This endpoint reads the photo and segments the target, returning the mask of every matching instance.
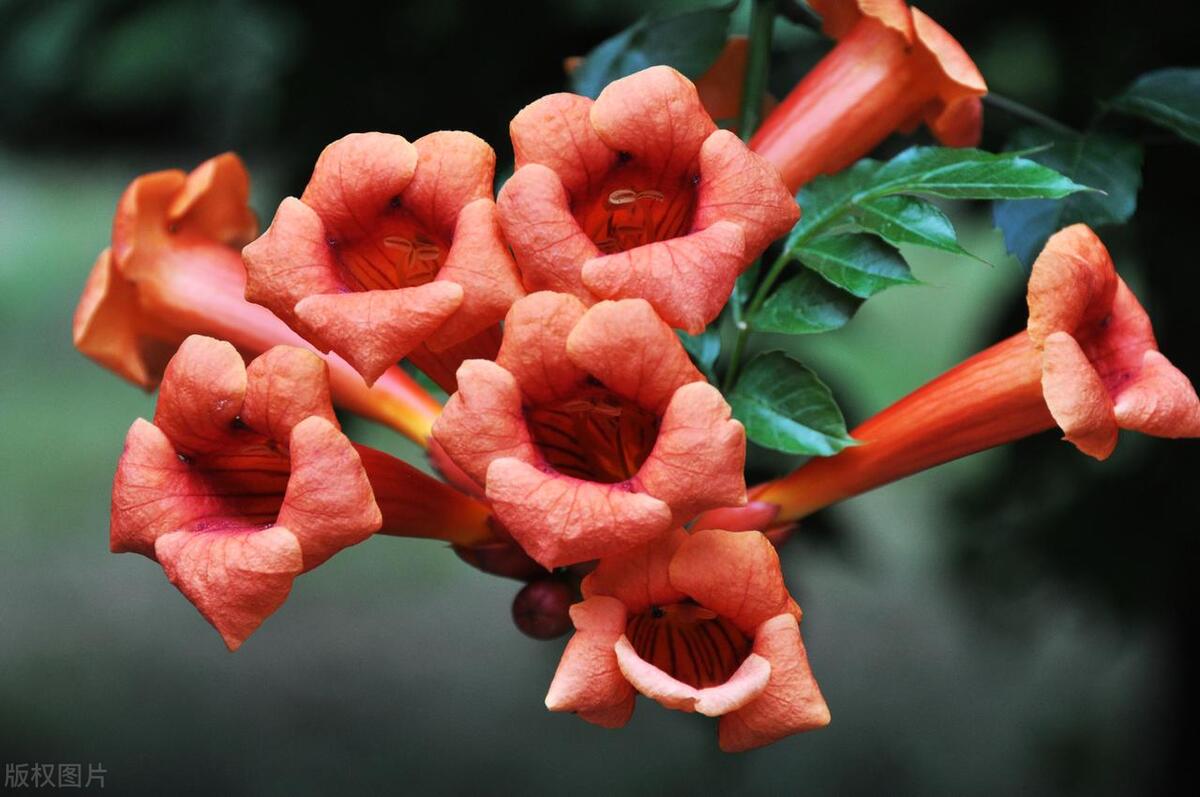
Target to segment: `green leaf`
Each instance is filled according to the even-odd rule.
[[[868,185],[882,163],[871,159],[862,159],[850,167],[836,174],[817,177],[801,189],[796,198],[802,210],[801,218],[789,235],[785,247],[791,249],[798,241],[809,237],[823,227],[836,221],[837,217],[845,213],[854,197]]]
[[[872,198],[892,194],[921,194],[956,199],[1009,199],[1060,198],[1088,188],[1030,159],[1010,153],[995,154],[968,148],[914,147],[906,150],[882,166],[875,174],[871,186],[864,192]]]
[[[804,269],[782,284],[767,300],[751,321],[752,328],[757,331],[791,334],[812,334],[830,331],[842,327],[853,317],[863,300],[833,285],[812,271]]]
[[[696,10],[669,16],[647,15],[628,28],[601,43],[591,51],[570,77],[572,91],[595,99],[606,85],[613,81],[654,65],[664,64],[672,66],[690,78],[697,78],[715,61],[727,39],[731,14],[737,4],[731,3],[724,6]]]
[[[806,266],[837,286],[860,298],[867,298],[889,287],[917,282],[899,251],[871,235],[852,233],[821,236],[797,248],[792,254]]]
[[[892,195],[864,200],[856,205],[855,219],[863,229],[879,236],[895,246],[910,244],[970,256],[959,244],[954,227],[942,211],[928,201],[912,196]]]
[[[711,383],[715,381],[714,367],[721,351],[721,338],[718,326],[715,322],[698,335],[691,335],[685,332],[677,330],[678,335],[684,347],[696,365],[706,376]]]
[[[830,456],[855,443],[848,435],[843,416],[829,390],[810,369],[781,352],[775,351],[758,356],[748,364],[728,397],[734,416],[744,424],[748,438],[759,445],[790,454]]]
[[[1141,117],[1171,130],[1193,143],[1200,144],[1200,68],[1169,68],[1148,73],[1141,76],[1123,93],[1110,102],[1111,107],[1116,110]]]
[[[1031,158],[1073,179],[1095,187],[1101,191],[1078,193],[1059,200],[1000,201],[994,204],[993,215],[996,225],[1002,230],[1007,248],[1028,270],[1050,235],[1063,227],[1080,222],[1093,226],[1124,223],[1133,215],[1137,205],[1137,195],[1141,181],[1142,149],[1137,143],[1116,136],[1093,133],[1081,136],[1073,136],[1030,127],[1019,130],[1008,143],[1011,150],[1050,145],[1032,154]]]

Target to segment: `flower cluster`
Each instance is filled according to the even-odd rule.
[[[111,243],[93,267],[75,318],[77,348],[143,388],[161,387],[154,418],[131,426],[112,487],[111,549],[148,556],[234,650],[285,601],[297,576],[377,533],[440,539],[483,571],[529,582],[513,610],[520,628],[543,638],[574,628],[545,703],[606,727],[624,725],[639,693],[673,709],[718,717],[721,748],[741,751],[829,723],[829,711],[813,676],[775,547],[795,521],[817,508],[925,467],[1057,425],[1082,451],[1101,458],[1112,451],[1118,427],[1167,436],[1200,436],[1200,404],[1189,382],[1158,352],[1148,319],[1091,230],[1072,226],[1051,239],[1029,282],[1029,329],[979,355],[858,428],[858,446],[747,490],[745,428],[685,350],[678,333],[700,333],[721,314],[739,276],[801,217],[792,191],[815,175],[846,167],[892,131],[926,121],[941,140],[958,146],[978,139],[983,81],[961,48],[929,18],[904,3],[815,3],[839,44],[773,113],[749,145],[713,121],[731,104],[724,70],[746,68],[736,45],[701,82],[710,104],[689,78],[663,65],[612,82],[595,99],[559,93],[532,102],[511,120],[516,170],[494,198],[495,152],[471,133],[442,131],[414,140],[378,132],[351,134],[325,147],[301,196],[283,199],[262,236],[247,205],[248,179],[236,155],[220,155],[188,174],[173,170],[139,177],[120,200]],[[440,479],[377,450],[354,444],[341,432],[334,405],[390,426],[426,447]],[[444,408],[396,363],[408,361],[450,394]]]

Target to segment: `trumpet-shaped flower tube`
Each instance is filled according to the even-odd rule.
[[[1114,449],[1119,428],[1169,438],[1200,437],[1200,401],[1190,381],[1159,352],[1148,315],[1115,270],[1107,249],[1091,229],[1079,223],[1053,235],[1034,264],[1028,290],[1029,316],[1027,330],[980,352],[862,424],[851,433],[861,444],[829,458],[815,459],[781,479],[755,487],[750,494],[758,522],[787,523],[830,504],[938,464],[1059,426],[1068,440],[1089,456],[1104,460]],[[731,523],[739,510],[716,511],[701,519],[701,524]],[[776,507],[775,517],[766,518],[763,507]]]
[[[284,346],[274,347],[247,366],[232,344],[201,336],[188,337],[166,367],[153,423],[137,420],[129,431],[114,481],[111,520],[111,550],[139,553],[159,562],[170,580],[220,633],[231,650],[235,649],[286,599],[295,576],[319,565],[339,551],[362,541],[375,532],[433,537],[467,545],[490,539],[487,508],[384,453],[353,445],[340,431],[331,404],[325,362],[308,350]]]
[[[539,291],[515,303],[506,318],[504,340],[496,362],[467,361],[458,372],[459,388],[434,426],[434,439],[465,474],[483,487],[499,521],[533,559],[548,569],[611,555],[655,539],[704,510],[744,503],[745,434],[719,392],[695,369],[676,336],[644,300],[603,301],[589,309],[574,296]]]
[[[234,154],[225,154],[206,161],[190,173],[174,170],[147,174],[134,180],[121,198],[114,222],[112,247],[101,252],[89,276],[75,314],[73,329],[74,344],[81,352],[148,391],[157,385],[170,358],[189,334],[203,334],[228,340],[249,357],[281,344],[312,348],[269,311],[244,299],[246,274],[239,248],[255,236],[257,224],[247,204],[249,185],[245,168]],[[334,399],[339,405],[391,427],[423,444],[440,406],[400,368],[392,368],[370,388],[349,364],[335,355],[327,356]]]
[[[485,142],[470,133],[440,131],[410,142],[400,136],[381,133],[350,134],[325,148],[301,197],[284,199],[266,233],[243,250],[248,273],[247,298],[267,307],[321,350],[338,352],[371,383],[406,356],[452,392],[454,371],[465,358],[494,356],[499,341],[498,324],[513,301],[523,295],[519,275],[503,241],[492,196],[495,154]]]
[[[750,147],[778,167],[788,187],[794,191],[817,175],[837,172],[866,155],[893,132],[910,130],[923,121],[943,144],[950,146],[975,146],[980,139],[982,124],[982,98],[988,87],[969,56],[953,37],[920,10],[908,7],[904,0],[814,0],[811,5],[823,16],[825,32],[840,41],[804,78],[767,118],[751,140]]]
[[[825,726],[831,715],[812,674],[798,627],[801,613],[784,585],[777,554],[768,539],[756,532],[701,530],[690,535],[676,528],[668,536],[618,556],[604,559],[582,583],[584,600],[569,611],[576,631],[567,646],[545,700],[549,710],[574,712],[587,721],[607,727],[623,726],[633,713],[635,692],[673,709],[719,717],[718,732],[720,748],[731,753],[761,746],[795,733]]]
[[[800,211],[771,164],[748,150],[733,133],[718,130],[702,105],[694,85],[674,69],[659,65],[611,83],[595,101],[568,93],[545,96],[526,107],[510,123],[517,168],[499,195],[500,221],[528,289],[570,293],[589,304],[599,299],[644,298],[672,326],[696,333],[716,317],[730,295],[735,279],[775,239],[794,225]]]

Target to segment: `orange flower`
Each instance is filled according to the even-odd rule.
[[[817,175],[837,172],[866,155],[894,131],[909,131],[924,120],[938,139],[947,146],[975,146],[980,139],[982,120],[981,97],[987,90],[985,82],[967,53],[944,29],[918,9],[908,7],[904,0],[815,0],[810,4],[823,16],[825,32],[839,40],[839,44],[816,65],[769,116],[750,142],[751,148],[776,165],[793,192]]]
[[[495,154],[486,143],[468,132],[432,132],[412,143],[399,136],[380,133],[350,134],[325,148],[300,199],[285,198],[267,232],[243,250],[248,273],[247,298],[268,308],[321,350],[339,352],[371,383],[405,356],[452,391],[454,369],[467,357],[494,357],[499,323],[513,301],[523,295],[520,280],[501,235],[492,194]]]
[[[468,544],[490,538],[487,508],[383,453],[354,445],[340,432],[330,401],[326,364],[308,350],[282,346],[272,348],[247,366],[231,344],[206,337],[188,337],[166,367],[153,424],[138,419],[129,431],[114,481],[111,522],[111,549],[115,552],[138,552],[161,563],[168,577],[235,650],[287,598],[293,579],[376,532],[435,537]]]
[[[206,161],[189,174],[176,170],[148,174],[135,179],[123,194],[115,217],[112,248],[102,252],[92,269],[75,314],[73,336],[78,350],[148,391],[157,384],[170,357],[189,334],[196,333],[227,339],[249,356],[279,344],[309,346],[268,310],[244,300],[245,270],[238,250],[256,234],[257,224],[247,202],[249,187],[247,173],[238,157],[228,153]],[[335,399],[338,404],[387,425],[423,443],[440,406],[404,372],[395,367],[370,388],[346,362],[332,355],[327,358]]]
[[[566,93],[543,97],[519,112],[510,125],[517,168],[499,195],[500,221],[529,290],[569,292],[589,304],[598,298],[644,298],[672,326],[696,333],[717,316],[730,294],[736,277],[778,236],[789,230],[800,212],[771,165],[748,150],[733,133],[718,130],[702,106],[694,85],[673,69],[658,65],[612,83],[594,100]]]
[[[607,301],[588,309],[574,296],[540,291],[515,303],[506,318],[504,340],[496,362],[468,360],[458,372],[459,388],[434,426],[434,438],[465,474],[484,487],[498,520],[533,559],[548,569],[609,555],[650,541],[706,509],[743,503],[745,432],[718,391],[703,380],[672,331],[644,300]]]
[[[813,460],[786,477],[752,489],[753,503],[778,506],[773,522],[790,522],[832,503],[921,470],[1058,426],[1082,452],[1104,460],[1116,446],[1118,428],[1171,438],[1200,436],[1200,401],[1189,380],[1158,351],[1148,315],[1119,276],[1104,245],[1090,228],[1079,223],[1053,235],[1035,263],[1028,288],[1029,317],[1027,330],[977,354],[862,424],[851,435],[862,444],[830,458]],[[705,524],[728,522],[737,509],[700,519]]]
[[[617,557],[607,558],[582,582],[584,601],[571,607],[570,616],[577,631],[567,646],[545,700],[549,710],[575,712],[587,721],[607,727],[622,727],[633,713],[635,690],[669,708],[719,717],[719,744],[724,751],[735,752],[762,746],[794,733],[822,727],[830,721],[829,710],[812,675],[798,627],[801,613],[784,585],[779,560],[771,543],[760,533],[702,530],[690,535],[677,528],[667,537]]]

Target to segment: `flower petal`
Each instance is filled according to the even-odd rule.
[[[338,423],[332,407],[328,377],[328,368],[325,361],[310,351],[296,347],[282,345],[273,347],[247,365],[247,388],[240,415],[246,425],[266,435],[278,443],[286,445],[295,426],[309,416],[322,417],[336,428]]]
[[[458,308],[463,299],[463,289],[455,283],[436,280],[418,287],[308,296],[295,306],[296,316],[311,330],[325,349],[336,351],[358,370],[368,384],[372,384],[388,369],[422,342]]]
[[[737,278],[747,265],[744,233],[740,225],[720,220],[704,230],[681,237],[652,243],[607,256],[595,257],[583,264],[582,280],[589,290],[601,298],[642,298],[647,300],[669,325],[697,335],[718,315],[728,299]]]
[[[589,309],[572,331],[566,341],[566,351],[575,366],[590,373],[612,391],[652,412],[662,413],[676,391],[685,384],[704,381],[703,375],[695,368],[675,333],[643,299],[602,302]]]
[[[756,631],[753,653],[770,662],[770,677],[766,688],[760,697],[741,708],[722,717],[719,726],[719,741],[721,749],[727,752],[738,752],[765,745],[791,734],[823,727],[830,722],[829,709],[812,674],[795,616],[782,614],[764,622]]]
[[[282,201],[270,226],[260,237],[242,250],[247,276],[245,296],[248,301],[267,307],[278,317],[302,334],[310,334],[298,321],[294,309],[296,304],[310,295],[339,293],[346,288],[330,248],[325,226],[315,210],[293,196]]]
[[[467,360],[458,371],[458,390],[449,400],[433,427],[433,436],[453,461],[470,477],[481,485],[485,483],[489,465],[498,458],[515,457],[527,462],[535,462],[538,458],[525,423],[521,405],[521,394],[513,375],[495,363],[483,360]]]
[[[180,231],[193,232],[207,238],[237,248],[253,240],[257,233],[257,220],[249,205],[249,175],[237,154],[230,152],[209,159],[188,174],[182,190],[173,199],[167,211],[167,218]]]
[[[139,418],[130,426],[117,467],[113,485],[110,524],[110,550],[115,553],[136,552],[153,559],[156,540],[164,534],[179,530],[196,518],[213,512],[213,500],[199,491],[191,489],[191,475],[187,465],[181,461],[172,443],[159,428]]]
[[[688,535],[682,528],[677,527],[665,535],[646,544],[601,559],[594,570],[582,580],[581,590],[584,597],[609,596],[619,599],[631,614],[638,614],[655,606],[682,602],[687,596],[672,585],[669,578],[669,562]]]
[[[363,541],[381,527],[382,517],[360,459],[351,443],[334,425],[324,418],[312,416],[298,423],[291,431],[290,446],[291,472],[277,523],[290,529],[299,541],[303,556],[303,570],[308,571],[322,563],[339,551]]]
[[[784,583],[777,552],[765,536],[757,532],[737,532],[707,529],[694,532],[680,547],[669,567],[671,584],[704,606],[738,626],[748,636],[754,634],[759,625],[778,614],[789,613],[799,617],[799,610],[790,596]]]
[[[505,320],[504,338],[496,362],[512,374],[525,397],[533,403],[552,401],[566,396],[583,383],[588,373],[568,357],[567,345],[568,337],[586,312],[585,304],[569,294],[538,291],[513,304]]]
[[[512,304],[524,295],[520,275],[504,241],[495,204],[490,198],[474,200],[464,207],[458,216],[451,247],[436,279],[459,284],[463,290],[463,300],[457,311],[429,337],[428,345],[437,351],[462,342],[502,320]]]
[[[757,698],[767,686],[771,669],[770,665],[762,656],[749,655],[726,682],[717,686],[699,689],[676,679],[639,656],[626,636],[622,635],[615,644],[615,654],[622,673],[629,682],[638,692],[658,702],[666,708],[688,712],[699,712],[709,716],[718,716],[738,709]]]
[[[167,170],[142,175],[132,181],[121,196],[113,222],[112,251],[118,270],[127,279],[136,280],[154,265],[148,259],[139,256],[142,251],[153,252],[165,245],[168,234],[167,209],[186,183],[186,174],[180,170]]]
[[[604,144],[592,126],[589,115],[593,102],[590,98],[568,93],[557,93],[542,97],[526,106],[513,118],[509,128],[514,150],[515,165],[518,170],[530,163],[540,164],[554,171],[569,194],[576,198],[587,196],[599,188],[605,176],[617,159],[617,154]]]
[[[231,343],[193,334],[185,340],[166,368],[154,417],[154,424],[159,427],[180,451],[191,454],[221,450],[229,437],[231,425],[241,412],[247,387],[246,369],[241,357]]]
[[[393,199],[401,195],[412,181],[417,168],[418,152],[416,147],[401,136],[377,132],[349,134],[328,145],[319,156],[312,176],[300,199],[318,214],[330,235],[336,239],[353,239],[369,233],[380,214],[390,208]]]
[[[645,493],[630,491],[628,484],[604,484],[576,479],[556,473],[547,473],[521,460],[509,457],[494,460],[488,469],[486,479],[487,493],[498,519],[533,559],[548,569],[616,554],[645,543],[668,532],[672,514],[666,504]]]
[[[634,160],[643,160],[663,176],[677,175],[692,167],[704,141],[717,128],[704,108],[695,87],[685,76],[669,66],[654,66],[613,82],[604,88],[591,108],[590,119],[597,134],[610,149],[631,155]]]
[[[626,609],[617,599],[599,596],[571,606],[570,613],[576,632],[567,645],[545,699],[548,710],[576,712],[587,721],[609,728],[622,727],[634,712],[635,692],[620,671],[614,651],[615,642],[623,636],[626,623]]]
[[[948,146],[974,146],[978,144],[982,133],[982,108],[980,97],[987,93],[987,86],[976,65],[958,41],[927,15],[914,6],[911,10],[913,28],[918,48],[927,55],[935,66],[939,103],[928,119],[931,128],[942,143]]]
[[[822,17],[822,29],[828,36],[839,39],[849,32],[863,17],[867,17],[899,33],[909,43],[914,39],[913,24],[908,5],[904,0],[811,0],[810,5]]]
[[[693,220],[693,229],[704,229],[720,221],[731,221],[741,226],[745,237],[744,259],[752,260],[760,255],[769,244],[792,228],[800,217],[800,208],[784,184],[776,166],[751,150],[730,131],[722,130],[706,138],[700,152],[700,180],[697,186],[697,204]]]
[[[1146,350],[1142,368],[1135,380],[1121,391],[1115,402],[1115,415],[1117,423],[1124,428],[1166,438],[1200,437],[1200,399],[1188,378],[1157,350]]]
[[[636,475],[646,492],[664,501],[672,508],[676,522],[686,523],[703,510],[743,505],[747,500],[744,472],[746,441],[743,424],[731,418],[731,409],[717,389],[706,383],[697,382],[678,388],[663,416],[655,446]]]
[[[200,533],[174,532],[164,535],[156,541],[155,552],[168,578],[218,631],[231,651],[236,650],[287,598],[294,578],[301,570],[300,546],[295,536],[285,528],[275,526],[267,529]]]
[[[1065,332],[1054,332],[1044,340],[1042,385],[1045,401],[1055,421],[1063,431],[1065,439],[1073,443],[1084,453],[1101,460],[1106,459],[1116,446],[1118,427],[1113,412],[1112,401],[1097,372],[1075,339]]]
[[[425,219],[448,239],[454,234],[460,212],[470,203],[483,198],[491,199],[495,168],[495,154],[491,147],[476,135],[463,131],[437,131],[422,137],[413,143],[418,155],[416,169],[411,181],[403,191],[403,205],[420,218]]]
[[[1095,233],[1087,225],[1075,224],[1052,235],[1034,263],[1028,286],[1027,300],[1029,309],[1028,333],[1035,344],[1041,345],[1051,333],[1059,331],[1074,333],[1082,324],[1100,321],[1111,311],[1117,288],[1116,273],[1109,253]]]
[[[571,212],[569,195],[559,178],[551,169],[536,163],[530,163],[518,169],[502,188],[497,199],[501,226],[519,267],[526,291],[549,290],[573,294],[590,303],[592,297],[581,281],[580,270],[584,262],[600,255],[600,251],[583,230]]]

